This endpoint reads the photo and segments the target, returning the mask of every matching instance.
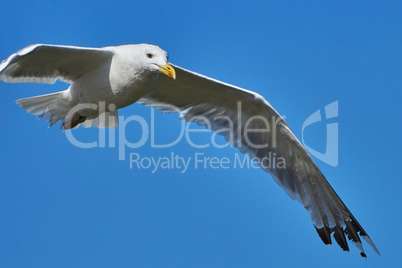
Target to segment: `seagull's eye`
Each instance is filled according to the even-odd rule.
[[[153,54],[149,53],[147,53],[147,57],[151,59],[152,57],[153,59]]]

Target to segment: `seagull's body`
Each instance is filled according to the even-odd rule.
[[[72,128],[82,123],[87,127],[95,126],[100,127],[115,127],[118,123],[117,109],[125,107],[134,103],[141,98],[156,80],[159,74],[158,70],[168,70],[169,66],[165,66],[167,53],[158,47],[144,44],[137,45],[126,45],[117,47],[93,48],[86,48],[66,46],[44,45],[32,45],[12,55],[0,65],[0,81],[12,83],[30,82],[43,83],[53,83],[59,78],[72,84],[67,90],[47,95],[18,100],[18,104],[33,114],[44,116],[52,125],[61,120],[65,129]],[[106,119],[99,121],[99,109],[93,109],[89,104],[97,105],[104,102]],[[75,106],[74,114],[70,113]]]
[[[71,84],[67,90],[51,94],[18,100],[19,105],[34,115],[44,116],[52,125],[61,120],[65,129],[73,128],[81,124],[85,126],[114,127],[118,124],[117,110],[136,102],[166,111],[180,113],[181,118],[203,125],[225,137],[228,142],[242,152],[261,160],[261,168],[270,174],[292,199],[298,200],[308,211],[319,235],[325,244],[331,244],[331,233],[344,251],[349,250],[345,234],[360,250],[362,256],[366,256],[361,243],[360,237],[364,238],[379,255],[377,249],[367,234],[329,184],[310,156],[274,108],[261,96],[253,92],[221,82],[167,63],[167,53],[156,46],[144,44],[99,48],[87,48],[67,46],[43,45],[32,45],[12,55],[0,64],[0,81],[15,83],[31,82],[42,83],[54,83],[58,78]],[[285,160],[285,165],[283,169],[264,164],[264,158],[273,153]],[[244,129],[265,129],[268,123],[272,127],[267,131],[259,131],[245,134]]]

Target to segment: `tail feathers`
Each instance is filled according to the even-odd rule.
[[[104,112],[100,116],[96,110],[91,109],[81,108],[80,105],[73,107],[65,100],[63,98],[63,92],[54,93],[16,100],[18,105],[34,115],[38,115],[38,119],[44,118],[49,121],[51,126],[60,121],[62,122],[61,128],[70,129],[83,125],[85,127],[113,128],[118,126],[118,115],[117,110]]]
[[[63,92],[59,92],[55,93],[49,94],[44,95],[21,99],[16,101],[18,105],[26,110],[30,113],[34,115],[39,115],[38,119],[45,117],[46,120],[50,122],[51,126],[57,122],[64,119],[69,110],[66,106],[62,105],[63,103]]]

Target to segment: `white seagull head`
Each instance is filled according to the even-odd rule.
[[[168,58],[167,52],[158,46],[146,44],[138,44],[134,45],[128,45],[120,46],[118,53],[125,57],[125,61],[131,59],[133,66],[141,66],[144,70],[154,72],[158,72],[158,71],[163,73],[171,78],[175,79],[176,77],[175,69],[167,62]]]

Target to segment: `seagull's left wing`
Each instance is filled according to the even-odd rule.
[[[275,180],[286,192],[293,199],[297,199],[308,211],[319,235],[325,244],[331,244],[331,233],[334,233],[334,238],[343,250],[348,251],[348,244],[345,235],[360,249],[362,256],[366,256],[363,249],[360,237],[364,238],[379,255],[378,249],[329,184],[312,159],[281,117],[263,97],[253,92],[215,80],[173,65],[176,70],[177,79],[173,80],[165,76],[160,76],[153,88],[138,102],[166,112],[179,112],[182,118],[206,127],[225,137],[230,144],[251,157],[259,160],[260,167],[265,171],[270,173]],[[268,163],[269,155],[284,159],[283,166],[272,165]]]
[[[54,84],[58,78],[70,83],[78,78],[85,73],[110,61],[114,52],[106,48],[93,48],[70,46],[39,44],[35,44],[27,47],[17,52],[4,61],[0,65],[0,80],[9,83],[41,83]]]

